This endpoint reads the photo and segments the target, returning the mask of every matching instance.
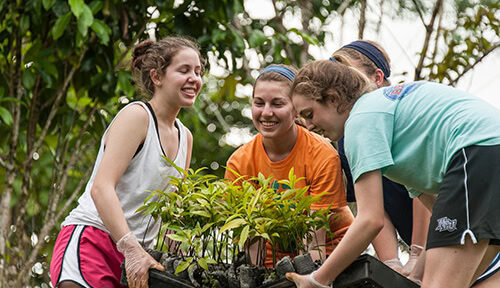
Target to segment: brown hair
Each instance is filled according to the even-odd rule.
[[[353,61],[358,61],[360,66],[367,76],[371,77],[379,69],[367,56],[360,52],[352,48],[342,47],[333,53],[332,57],[336,58],[338,56],[342,56],[347,58]],[[382,54],[390,68],[390,59],[387,53],[383,47],[378,43],[374,41],[368,40],[356,40],[361,41],[367,42],[375,46]],[[385,76],[382,83],[383,86],[389,86],[391,85],[390,81],[385,77],[388,75],[383,75]]]
[[[290,89],[292,88],[293,80],[291,80],[278,72],[272,71],[268,71],[261,73],[257,78],[254,84],[254,88],[258,81],[273,81],[287,83]],[[267,66],[279,66],[288,69],[294,73],[296,76],[298,72],[296,68],[292,66],[280,64],[274,64]],[[254,96],[254,92],[252,92],[252,97]]]
[[[315,61],[307,64],[300,69],[294,80],[291,92],[292,95],[299,94],[312,99],[321,103],[325,103],[330,100],[337,106],[337,110],[340,114],[352,107],[357,99],[362,95],[376,89],[376,85],[368,80],[367,76],[351,65],[348,59],[340,55],[335,57],[336,61],[326,60]]]
[[[206,61],[201,55],[199,46],[194,39],[184,36],[169,36],[158,41],[147,40],[143,41],[136,45],[132,52],[131,72],[142,91],[151,96],[154,94],[154,85],[149,73],[152,69],[156,69],[160,76],[163,76],[167,68],[178,51],[184,48],[191,48],[198,54],[201,65],[201,72],[203,75]]]

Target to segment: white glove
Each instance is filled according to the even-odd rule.
[[[410,254],[408,262],[405,264],[401,271],[401,274],[407,277],[408,277],[415,267],[418,258],[424,249],[423,247],[415,244],[410,245]]]
[[[157,269],[162,271],[166,270],[161,264],[156,261],[141,247],[133,233],[129,232],[120,239],[117,243],[117,249],[125,256],[125,267],[127,278],[129,288],[137,288],[148,287],[148,279],[149,275],[148,273],[150,268]]]
[[[293,281],[298,288],[331,288],[331,285],[323,285],[316,281],[314,274],[316,271],[312,273],[307,275],[300,275],[296,273],[286,273],[286,278],[289,280]]]
[[[399,258],[395,258],[393,259],[387,260],[383,262],[386,265],[395,271],[399,273],[401,273],[403,266]]]

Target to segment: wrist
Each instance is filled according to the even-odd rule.
[[[318,271],[315,271],[310,274],[309,275],[310,282],[312,283],[314,287],[319,288],[331,288],[331,285],[324,285],[320,283],[316,280],[314,274]]]
[[[131,231],[129,232],[120,238],[116,244],[117,249],[120,253],[124,254],[128,249],[126,249],[132,246],[135,246],[135,244],[139,245],[136,238],[134,234]]]
[[[419,257],[423,250],[424,252],[424,247],[421,246],[416,244],[412,244],[410,247],[410,256],[416,256]]]

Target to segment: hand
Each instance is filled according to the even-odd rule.
[[[401,271],[401,274],[407,277],[410,275],[415,268],[418,259],[421,254],[425,252],[423,247],[415,244],[410,245],[410,253],[408,262],[405,264]]]
[[[132,232],[129,232],[120,239],[117,243],[117,249],[125,256],[125,267],[129,288],[137,288],[148,287],[148,279],[149,275],[148,272],[150,268],[157,269],[162,271],[166,270],[163,266],[152,258],[139,244],[135,236]]]
[[[410,260],[412,256],[412,254],[417,254],[415,263],[411,269],[411,270],[407,278],[416,283],[420,286],[423,278],[425,262],[425,251],[422,247],[415,245],[411,245]]]
[[[310,274],[306,275],[300,275],[296,273],[292,273],[290,272],[285,275],[288,280],[293,281],[298,288],[329,288],[332,286],[324,285],[323,285],[317,282],[314,277],[314,272]]]
[[[403,266],[399,258],[394,258],[396,259],[392,259],[384,261],[383,263],[395,271],[399,273],[401,273]]]

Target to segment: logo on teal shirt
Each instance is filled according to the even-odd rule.
[[[383,92],[386,97],[393,100],[400,100],[404,98],[407,95],[420,86],[426,82],[421,81],[421,82],[404,83],[393,86],[386,87]]]

